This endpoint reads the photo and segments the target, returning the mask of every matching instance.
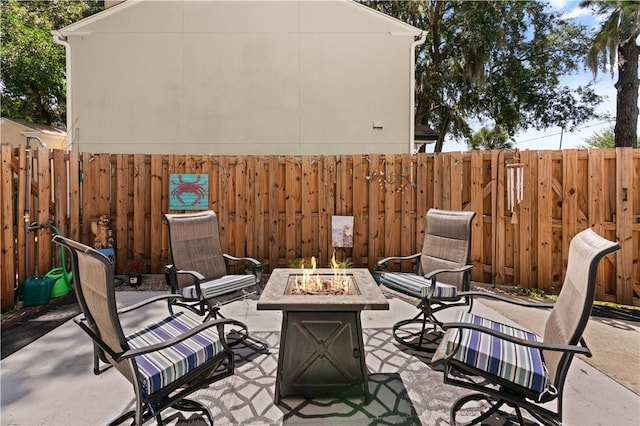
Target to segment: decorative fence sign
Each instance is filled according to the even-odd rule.
[[[353,247],[353,234],[354,216],[332,216],[332,247]]]
[[[208,208],[209,178],[209,174],[171,174],[169,185],[169,206],[170,210],[205,210]]]

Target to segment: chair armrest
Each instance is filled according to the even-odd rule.
[[[473,298],[477,297],[497,300],[520,306],[527,307],[542,309],[550,309],[554,307],[554,303],[540,303],[525,301],[515,298],[498,294],[486,292],[476,291],[470,291],[458,293],[460,296]]]
[[[432,279],[436,276],[441,273],[458,273],[465,272],[474,268],[474,265],[469,264],[471,265],[465,265],[461,267],[457,268],[449,269],[440,269],[434,270],[424,275],[425,280],[426,279]]]
[[[377,262],[377,265],[381,266],[385,266],[388,262],[395,260],[412,260],[417,258],[421,256],[421,253],[417,253],[407,256],[403,256],[389,257],[382,259]]]
[[[181,270],[177,269],[174,265],[166,265],[167,268],[170,274],[183,275],[189,275],[193,276],[196,280],[201,281],[203,281],[205,278],[202,274],[197,271],[193,270]]]
[[[250,266],[251,273],[257,278],[259,269],[263,265],[258,260],[250,257],[237,257],[227,254],[223,254],[224,259],[225,257],[225,262],[231,261],[236,262],[242,261],[247,262]]]
[[[122,314],[130,312],[150,304],[159,301],[165,301],[169,299],[184,299],[180,294],[165,294],[149,298],[135,304],[131,305],[118,309],[117,313]]]
[[[241,261],[245,261],[250,263],[257,267],[261,266],[261,262],[260,262],[256,259],[249,257],[239,257],[233,256],[229,254],[223,254],[223,257],[228,260],[235,261],[233,262]]]
[[[454,322],[450,323],[444,323],[441,327],[445,330],[456,328],[474,330],[482,332],[510,342],[524,346],[536,348],[543,350],[548,350],[562,352],[571,352],[579,354],[583,354],[590,357],[591,353],[588,347],[584,344],[584,340],[580,339],[582,346],[575,345],[555,344],[528,340],[519,338],[503,333],[491,328],[489,328],[475,324],[463,322]],[[452,355],[452,353],[447,355]]]

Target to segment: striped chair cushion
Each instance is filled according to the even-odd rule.
[[[402,273],[384,272],[381,277],[380,282],[385,285],[391,288],[411,295],[415,297],[423,298],[427,297],[431,285],[431,281],[426,279],[422,276],[411,273]],[[456,286],[442,283],[436,281],[436,288],[432,298],[455,298],[457,294],[457,290]]]
[[[141,378],[141,385],[143,392],[147,395],[151,395],[193,370],[222,351],[223,347],[215,328],[209,328],[173,346],[162,349],[158,351],[141,355],[135,357]],[[182,312],[179,312],[126,337],[131,349],[139,348],[162,342],[181,335],[185,332],[201,324]]]
[[[253,275],[225,275],[223,277],[213,280],[200,283],[201,290],[205,299],[213,298],[239,290],[256,284],[256,277]],[[182,296],[189,299],[198,299],[195,285],[182,288],[181,291]]]
[[[549,385],[548,374],[544,365],[540,350],[505,341],[493,336],[475,330],[463,329],[451,329],[446,333],[447,353],[452,352],[458,343],[459,336],[462,335],[459,348],[452,358],[466,364],[519,385],[539,394],[548,389]],[[461,312],[458,318],[458,322],[477,324],[516,337],[531,341],[538,341],[535,334],[505,325],[465,312]]]

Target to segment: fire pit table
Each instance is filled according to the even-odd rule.
[[[257,310],[282,310],[283,314],[274,401],[276,405],[283,396],[319,397],[362,396],[368,398],[368,380],[360,315],[361,310],[389,310],[389,304],[367,269],[316,269],[310,274],[300,269],[274,269],[257,304]],[[303,281],[311,281],[311,284],[303,285]]]

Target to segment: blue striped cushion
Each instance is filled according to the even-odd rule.
[[[532,348],[505,341],[493,336],[475,330],[463,329],[450,329],[447,333],[447,353],[453,351],[458,342],[459,335],[462,335],[460,347],[452,358],[459,361],[519,385],[537,393],[541,393],[548,389],[548,374],[544,366],[541,352],[536,348]],[[458,322],[477,324],[516,337],[531,341],[538,341],[535,334],[495,322],[463,311],[459,316]]]
[[[215,328],[205,330],[173,346],[154,352],[137,356],[135,358],[140,373],[142,390],[147,395],[151,395],[171,383],[182,377],[223,350],[223,347]],[[162,342],[181,335],[185,332],[201,324],[182,312],[179,312],[126,337],[131,349],[139,348]]]
[[[200,283],[201,290],[205,299],[213,298],[239,290],[252,285],[256,285],[256,279],[254,275],[225,275],[223,277],[213,280]],[[189,299],[198,299],[195,284],[181,289],[182,296]]]
[[[426,279],[422,276],[411,273],[402,273],[384,272],[381,277],[381,283],[393,289],[396,289],[402,292],[410,294],[416,297],[423,298],[427,297],[431,285],[431,281]],[[456,286],[442,283],[436,281],[436,289],[432,298],[455,298],[457,294],[457,290]]]

